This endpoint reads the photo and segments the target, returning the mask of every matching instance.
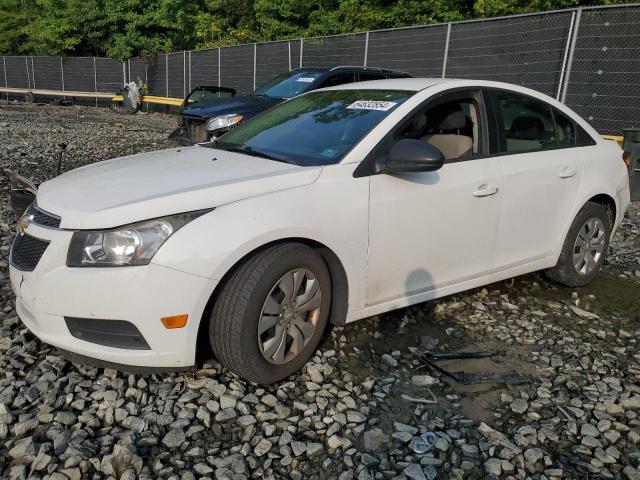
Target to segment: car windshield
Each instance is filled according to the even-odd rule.
[[[297,71],[287,72],[277,76],[254,91],[251,95],[263,95],[276,98],[292,98],[309,90],[311,86],[324,72],[310,70],[312,71]]]
[[[312,92],[285,102],[232,130],[208,147],[225,150],[238,151],[251,155],[262,156],[303,166],[313,166],[334,164],[340,161],[348,151],[385,117],[414,93],[407,91],[383,90],[330,90]]]
[[[230,98],[234,95],[232,90],[224,90],[208,87],[197,87],[186,97],[184,104],[186,109],[199,107],[217,100],[220,100]]]

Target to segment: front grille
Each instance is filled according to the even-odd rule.
[[[49,243],[48,241],[41,240],[26,234],[17,234],[15,238],[11,249],[10,260],[11,264],[16,268],[23,271],[33,271],[36,267],[40,259],[44,253]]]
[[[109,320],[89,318],[83,318],[65,317],[65,322],[72,336],[82,340],[100,345],[118,348],[137,350],[150,350],[149,346],[137,327],[128,321],[118,320]]]
[[[33,203],[26,209],[25,215],[30,216],[33,223],[46,227],[51,228],[59,228],[61,222],[61,218],[43,210],[38,207]]]

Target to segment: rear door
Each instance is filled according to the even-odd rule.
[[[547,258],[561,242],[575,203],[583,170],[584,159],[576,145],[576,125],[572,120],[544,101],[515,92],[504,90],[488,90],[488,96],[497,136],[492,146],[492,153],[498,156],[504,176],[504,187],[501,218],[495,253],[495,266],[498,271]]]

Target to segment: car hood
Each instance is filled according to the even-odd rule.
[[[79,168],[43,183],[38,190],[37,203],[41,209],[61,217],[61,229],[104,229],[162,216],[215,207],[243,199],[313,183],[319,177],[321,167],[302,167],[247,155],[201,147],[180,148],[141,154],[109,160]]]
[[[235,97],[213,102],[205,106],[193,108],[187,108],[183,111],[183,115],[187,117],[208,118],[221,115],[230,114],[249,114],[263,111],[283,101],[284,100],[265,96],[249,95]]]

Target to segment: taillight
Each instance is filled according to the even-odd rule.
[[[630,168],[631,164],[631,156],[630,152],[626,152],[626,150],[623,154],[622,158],[627,168]]]

